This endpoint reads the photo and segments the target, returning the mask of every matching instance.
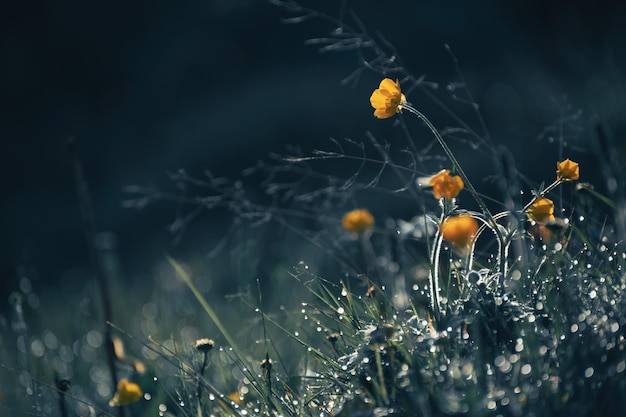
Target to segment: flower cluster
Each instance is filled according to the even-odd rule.
[[[546,224],[556,221],[553,201],[542,196],[561,183],[579,179],[579,164],[569,159],[557,163],[556,180],[553,184],[542,192],[526,209],[526,214],[529,220],[545,228]],[[407,106],[407,100],[400,88],[399,81],[386,78],[381,81],[378,89],[374,90],[369,100],[375,110],[374,115],[379,118],[389,118],[402,110],[403,106]],[[451,243],[457,248],[468,248],[473,241],[479,228],[476,218],[469,215],[456,215],[445,218],[440,225],[440,229],[443,239]],[[436,199],[454,200],[465,186],[461,176],[450,175],[450,170],[445,169],[429,178],[428,183]],[[365,210],[354,210],[343,217],[343,225],[346,230],[359,233],[370,228],[373,224],[373,217]],[[458,163],[432,125],[431,130],[439,139],[446,152],[457,169],[460,169]],[[487,217],[491,216],[483,203],[482,207]],[[412,110],[419,117],[428,124],[423,115]],[[479,199],[473,191],[472,196]],[[480,205],[482,201],[477,201]]]
[[[533,230],[535,230],[534,236],[538,237],[545,242],[551,241],[565,228],[567,228],[567,222],[554,216],[554,202],[543,196],[549,190],[564,182],[579,180],[579,164],[569,159],[566,159],[557,163],[556,177],[556,181],[551,185],[526,208],[526,215],[529,220],[536,223]],[[550,229],[554,229],[555,233]]]
[[[567,227],[567,221],[556,217],[554,214],[554,201],[542,196],[549,190],[564,182],[579,180],[579,164],[569,159],[566,159],[560,162],[557,162],[556,181],[551,185],[527,207],[526,212],[527,219],[535,223],[530,232],[535,238],[541,240],[546,243],[551,242],[555,242]]]

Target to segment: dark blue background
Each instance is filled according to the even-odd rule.
[[[128,277],[148,275],[150,264],[167,252],[207,251],[221,226],[205,216],[187,239],[176,247],[165,229],[176,208],[163,203],[139,213],[122,207],[124,185],[153,183],[166,188],[170,185],[166,173],[181,168],[197,173],[206,167],[221,175],[236,176],[245,167],[292,142],[309,149],[320,146],[329,136],[362,139],[366,130],[379,128],[367,100],[381,77],[370,73],[355,86],[341,86],[340,81],[359,65],[354,54],[318,54],[315,47],[302,45],[306,39],[325,35],[333,28],[322,20],[287,26],[279,20],[290,15],[262,0],[216,0],[173,2],[59,0],[48,2],[13,2],[0,6],[0,97],[2,108],[0,124],[2,200],[0,211],[0,273],[4,292],[18,288],[18,267],[25,267],[36,286],[57,282],[68,269],[89,267],[66,141],[68,135],[76,138],[90,184],[99,229],[116,233],[123,267]],[[523,173],[553,176],[555,156],[543,156],[550,145],[535,140],[544,127],[556,122],[564,102],[583,112],[576,122],[579,145],[588,149],[595,119],[604,122],[618,142],[625,132],[626,6],[618,2],[524,1],[457,1],[372,0],[347,2],[373,34],[378,30],[397,48],[410,72],[444,84],[455,78],[454,67],[442,44],[451,45],[495,140],[511,147]],[[339,1],[309,1],[331,14],[338,15]],[[572,153],[572,159],[589,160],[589,155]],[[587,164],[582,173],[594,171]]]

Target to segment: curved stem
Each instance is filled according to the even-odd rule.
[[[481,221],[483,224],[479,228],[475,236],[470,249],[470,252],[467,264],[467,270],[470,271],[473,266],[473,256],[475,249],[475,244],[479,237],[485,229],[489,227],[491,229],[487,220],[478,213],[474,212],[467,212],[471,215],[476,219]],[[502,242],[498,241],[498,245],[503,245],[503,247],[499,247],[499,253],[502,253],[506,255],[503,262],[505,263],[504,268],[508,269],[507,257],[508,255],[508,248],[510,241],[504,240],[504,238]],[[510,211],[504,211],[497,213],[492,217],[496,221],[514,214]]]
[[[431,308],[433,312],[436,321],[439,321],[441,314],[441,304],[439,290],[439,261],[443,237],[438,228],[437,229],[431,255],[431,270],[429,276],[429,280]]]
[[[537,199],[542,197],[544,196],[555,188],[559,185],[560,185],[562,181],[558,179],[557,179],[547,187],[540,192],[536,195],[523,207],[522,212],[525,212]]]
[[[502,288],[502,281],[506,273],[506,266],[504,248],[504,238],[493,216],[483,200],[478,193],[441,135],[438,131],[425,115],[407,103],[402,108],[416,115],[429,129],[435,137],[455,168],[470,193],[481,209],[486,219],[489,226],[495,233],[499,244],[499,259],[500,285]]]

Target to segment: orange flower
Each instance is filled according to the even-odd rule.
[[[389,118],[401,111],[403,105],[407,103],[406,96],[402,94],[398,80],[394,81],[388,78],[384,78],[381,82],[378,89],[373,92],[370,98],[370,102],[373,108],[375,109],[374,116],[381,119]]]
[[[475,218],[469,215],[459,215],[446,218],[440,226],[440,231],[444,240],[452,244],[459,249],[467,249],[473,241],[479,227],[478,223]]]
[[[446,198],[446,199],[450,200],[456,197],[464,187],[464,184],[462,180],[459,176],[449,176],[449,170],[442,170],[431,178],[428,184],[433,187],[433,193],[436,199]]]
[[[129,381],[125,379],[123,379],[118,382],[117,390],[113,398],[109,402],[109,406],[121,406],[135,402],[139,400],[143,395],[142,391],[138,384]]]
[[[579,179],[579,164],[569,159],[557,163],[557,180],[562,181],[570,181]]]
[[[375,221],[373,216],[368,210],[364,209],[356,209],[344,214],[342,221],[342,225],[344,229],[350,232],[357,233],[361,233],[369,229],[374,225]]]
[[[554,210],[554,204],[552,200],[542,197],[538,197],[533,203],[526,211],[527,216],[529,220],[534,221],[540,223],[544,223],[548,221],[555,221]]]
[[[563,237],[568,227],[568,223],[562,219],[556,218],[556,219],[548,221],[544,223],[538,223],[531,227],[529,230],[535,241],[541,241],[547,244],[554,244],[560,241]]]

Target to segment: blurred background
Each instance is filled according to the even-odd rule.
[[[211,0],[179,2],[151,2],[58,0],[39,4],[16,2],[0,5],[0,97],[3,109],[0,116],[2,203],[0,207],[0,300],[6,300],[10,291],[45,293],[49,288],[70,288],[90,267],[66,140],[74,136],[91,190],[97,225],[107,246],[116,252],[119,271],[124,280],[150,282],[166,253],[181,257],[204,256],[226,230],[220,217],[200,216],[182,240],[176,241],[166,228],[176,215],[176,205],[156,203],[139,212],[122,206],[125,185],[154,185],[165,189],[173,187],[167,173],[182,168],[199,176],[205,168],[219,175],[234,177],[272,151],[283,152],[287,144],[298,144],[306,150],[331,147],[327,137],[363,139],[366,131],[390,127],[373,118],[368,98],[382,77],[367,72],[355,85],[340,84],[360,64],[355,53],[318,53],[316,46],[304,45],[305,40],[324,36],[334,30],[330,23],[314,19],[294,26],[281,22],[291,14],[262,0]],[[372,35],[381,34],[396,47],[409,71],[444,86],[459,79],[444,44],[451,46],[494,140],[510,147],[521,171],[539,180],[552,177],[556,159],[548,128],[567,116],[566,135],[579,147],[564,155],[580,161],[585,181],[600,179],[593,169],[592,140],[598,124],[605,126],[610,138],[622,148],[626,129],[626,52],[626,4],[621,2],[545,1],[428,2],[411,0],[305,1],[301,3],[348,20],[352,9]],[[476,168],[481,175],[491,173],[484,165]]]

